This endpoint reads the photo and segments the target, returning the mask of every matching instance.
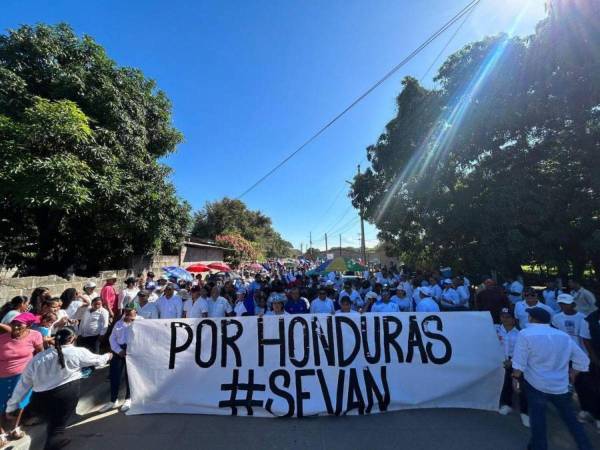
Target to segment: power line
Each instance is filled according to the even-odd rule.
[[[315,133],[295,150],[275,166],[237,197],[239,200],[255,188],[302,150],[312,142],[373,91],[393,75],[428,46],[432,42],[436,39],[477,5],[482,0],[472,0],[460,11],[444,25],[434,33],[418,47],[389,71],[380,79],[358,97],[348,106],[323,126]]]

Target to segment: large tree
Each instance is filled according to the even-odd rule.
[[[87,36],[80,38],[66,24],[54,26],[24,26],[0,36],[0,214],[0,262],[18,266],[27,273],[62,273],[69,267],[89,272],[108,267],[124,266],[131,255],[174,250],[190,224],[189,206],[178,199],[173,186],[168,180],[169,169],[158,160],[173,151],[183,136],[171,125],[171,105],[164,93],[137,69],[117,66],[94,40]]]
[[[221,201],[207,202],[204,208],[195,215],[192,233],[196,237],[213,239],[220,235],[238,234],[248,241],[255,244],[259,252],[266,257],[285,257],[291,255],[292,245],[283,239],[280,234],[273,229],[272,222],[270,218],[259,211],[250,211],[242,201],[225,197]]]
[[[355,205],[364,204],[368,220],[376,224],[387,248],[414,264],[428,265],[451,264],[479,273],[499,270],[506,273],[519,271],[522,264],[541,263],[580,276],[590,260],[600,275],[600,159],[600,5],[592,0],[550,2],[549,17],[539,24],[534,35],[524,38],[498,36],[468,45],[447,59],[437,74],[438,89],[427,89],[412,78],[406,78],[397,101],[398,111],[377,142],[366,150],[372,167],[354,181],[352,196]]]

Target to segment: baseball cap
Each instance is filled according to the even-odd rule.
[[[569,304],[573,304],[575,302],[573,296],[569,294],[563,293],[564,294],[559,294],[557,297],[557,303]]]
[[[91,281],[89,281],[84,284],[84,289],[91,288],[95,288],[97,286],[95,282]]]
[[[512,315],[509,308],[502,308],[500,312],[501,317],[503,315],[513,316]]]
[[[443,284],[451,284],[454,282],[450,279],[448,278],[443,280]]]
[[[366,298],[368,299],[371,298],[375,299],[379,296],[374,292],[368,292],[365,297]]]
[[[540,307],[533,307],[535,308],[530,308],[526,309],[526,311],[531,317],[535,319],[541,323],[548,324],[551,320],[551,316],[549,312],[544,309]]]
[[[420,289],[420,293],[426,296],[426,297],[430,297],[432,294],[432,289],[428,286],[422,286]]]

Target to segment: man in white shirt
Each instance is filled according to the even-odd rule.
[[[527,309],[529,326],[520,332],[516,342],[512,363],[514,379],[523,379],[523,384],[527,396],[531,427],[530,449],[547,449],[546,422],[546,402],[552,403],[567,426],[579,449],[591,449],[592,447],[581,424],[577,421],[569,392],[569,382],[574,380],[578,372],[587,372],[590,360],[568,334],[550,327],[551,315],[549,310],[537,307]],[[572,362],[572,369],[568,368]]]
[[[429,278],[429,285],[431,292],[430,298],[431,297],[437,302],[439,302],[441,298],[442,293],[442,289],[438,283],[438,280],[434,277],[433,276]]]
[[[558,296],[564,292],[557,288],[557,283],[554,281],[548,281],[546,287],[542,293],[543,298],[545,304],[551,307],[555,313],[561,312],[561,310],[557,302]]]
[[[443,283],[443,290],[440,297],[440,304],[443,310],[448,311],[462,310],[463,308],[460,302],[460,298],[455,288],[454,290],[453,281],[450,279],[445,279]]]
[[[208,317],[225,317],[231,314],[233,310],[231,305],[224,297],[220,296],[220,289],[217,285],[211,288],[211,296],[207,299],[208,305]]]
[[[439,306],[432,297],[432,289],[428,286],[424,286],[419,289],[420,300],[416,307],[416,312],[440,312]]]
[[[513,305],[521,301],[524,287],[522,283],[517,279],[513,278],[509,278],[509,280],[506,287],[509,299]]]
[[[387,290],[382,291],[382,296],[381,300],[375,303],[371,308],[371,312],[377,313],[399,312],[399,307],[397,303],[391,301],[390,292]]]
[[[455,288],[460,300],[460,305],[466,308],[468,307],[471,295],[470,290],[470,286],[465,284],[462,278],[456,277],[454,280],[454,284]]]
[[[131,328],[135,320],[144,320],[137,317],[136,310],[126,308],[121,319],[115,323],[109,339],[111,350],[113,354],[110,365],[110,373],[111,395],[110,402],[101,408],[99,412],[105,412],[118,406],[118,398],[122,376],[125,371],[126,394],[124,403],[121,407],[121,411],[125,412],[130,409],[131,404],[129,383],[127,374],[126,359],[127,346],[130,339],[131,332]]]
[[[572,279],[570,279],[568,283],[578,311],[586,316],[593,312],[597,309],[596,302],[596,298],[592,292],[582,287],[579,281]]]
[[[525,290],[524,296],[524,300],[516,303],[514,310],[514,315],[518,322],[518,327],[521,329],[527,328],[529,315],[527,310],[531,308],[537,307],[541,308],[545,310],[552,316],[554,311],[548,306],[540,302],[538,298],[538,293],[532,288],[530,287]]]
[[[342,295],[342,296],[339,301],[340,306],[340,310],[337,311],[337,314],[341,314],[352,315],[360,316],[360,313],[352,308],[352,303],[350,297],[346,295]]]
[[[348,296],[352,303],[353,309],[360,310],[364,306],[364,302],[362,298],[358,292],[353,288],[351,282],[345,282],[343,289],[339,294],[338,299],[338,303],[343,296]]]
[[[509,308],[502,308],[500,312],[500,318],[501,324],[496,326],[497,333],[504,355],[504,359],[505,377],[500,399],[500,407],[498,412],[502,415],[507,415],[512,411],[513,399],[512,366],[512,359],[516,342],[519,335],[519,331],[516,327],[515,320],[511,313]],[[528,412],[528,407],[525,392],[521,390],[518,397],[519,401],[519,407],[521,420],[524,426],[530,427]]]
[[[136,298],[135,307],[137,314],[145,319],[159,319],[159,311],[157,307],[156,303],[148,301],[149,295],[148,291],[143,290],[138,293]]]
[[[313,300],[310,306],[310,313],[317,314],[335,314],[335,309],[333,301],[327,297],[327,292],[324,288],[320,288],[318,292],[318,297]]]
[[[109,321],[109,313],[102,305],[102,300],[99,296],[92,300],[90,307],[86,305],[80,307],[74,315],[74,319],[79,321],[77,345],[86,348],[92,352],[98,354],[99,352],[99,341],[100,337],[105,335],[108,329]]]
[[[208,317],[209,306],[208,301],[208,293],[206,287],[194,286],[191,289],[191,299],[184,303],[184,318],[199,318]]]
[[[181,318],[183,313],[183,303],[181,298],[174,293],[174,285],[170,283],[165,286],[164,293],[157,301],[156,303],[159,313],[159,318],[166,319]]]
[[[398,305],[399,311],[403,312],[407,312],[412,311],[412,300],[407,294],[402,284],[399,284],[396,289],[396,295],[392,296],[391,301],[396,303]]]

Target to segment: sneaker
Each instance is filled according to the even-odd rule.
[[[116,402],[109,402],[102,406],[98,411],[101,413],[103,413],[111,410],[118,407],[118,401],[114,401]]]
[[[592,415],[589,412],[582,410],[577,414],[577,419],[580,423],[584,423],[591,422],[593,419]]]
[[[520,416],[522,424],[527,428],[530,428],[530,419],[528,415],[526,414],[521,413]]]
[[[125,412],[129,410],[131,406],[131,401],[130,399],[126,399],[120,409],[121,412]]]

